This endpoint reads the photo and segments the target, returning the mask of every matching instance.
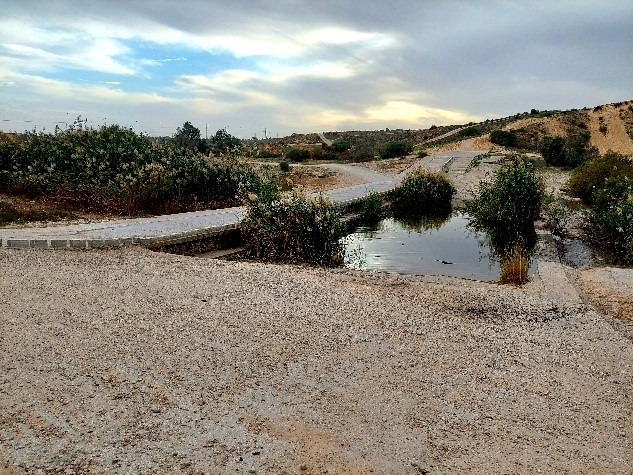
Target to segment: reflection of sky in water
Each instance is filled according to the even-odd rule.
[[[404,274],[442,275],[475,279],[486,281],[498,281],[500,270],[498,262],[490,258],[490,251],[485,242],[485,235],[466,227],[470,219],[466,215],[457,212],[438,229],[422,230],[404,226],[391,218],[383,220],[375,230],[361,227],[348,237],[348,243],[346,247],[346,266],[354,268]]]

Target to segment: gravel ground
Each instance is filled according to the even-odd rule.
[[[434,474],[455,473],[632,473],[631,393],[633,344],[606,319],[571,293],[548,292],[547,274],[523,289],[447,278],[399,276],[188,258],[133,249],[66,252],[0,249],[0,324],[0,458],[5,464],[1,474],[38,473],[363,473]],[[563,281],[569,270],[555,268]]]

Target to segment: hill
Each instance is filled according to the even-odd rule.
[[[633,155],[633,99],[621,102],[599,105],[592,108],[575,109],[564,111],[541,111],[535,110],[497,119],[490,119],[477,123],[432,127],[427,129],[409,130],[402,129],[367,131],[324,132],[323,134],[295,134],[275,140],[276,144],[282,146],[322,142],[323,136],[329,141],[344,139],[352,144],[365,143],[377,148],[394,141],[405,142],[412,146],[449,150],[460,148],[464,140],[475,142],[478,148],[488,148],[494,146],[489,141],[489,133],[494,130],[505,130],[514,132],[518,139],[517,148],[536,151],[542,139],[547,135],[565,137],[584,131],[590,133],[590,144],[598,148],[601,154],[611,150],[627,155]]]

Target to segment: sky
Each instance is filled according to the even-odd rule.
[[[3,0],[0,15],[0,126],[3,131],[54,130],[56,124],[63,128],[80,115],[92,126],[116,123],[152,135],[171,135],[187,120],[200,129],[203,136],[222,128],[240,138],[285,136],[289,134],[340,130],[421,129],[434,125],[464,124],[536,109],[573,109],[633,99],[633,3],[629,0],[580,1],[442,0],[252,0],[248,1],[174,0],[65,1]]]

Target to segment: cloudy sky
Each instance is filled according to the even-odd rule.
[[[536,109],[568,109],[633,99],[633,4],[630,0],[562,1],[357,0],[341,1],[315,0],[189,0],[51,1],[3,0],[0,14],[0,126],[3,130],[52,129],[82,115],[92,124],[117,123],[154,135],[170,135],[187,119],[209,135],[221,127],[240,137],[263,136],[264,127],[270,136],[301,132],[360,129],[415,128],[482,120]]]

